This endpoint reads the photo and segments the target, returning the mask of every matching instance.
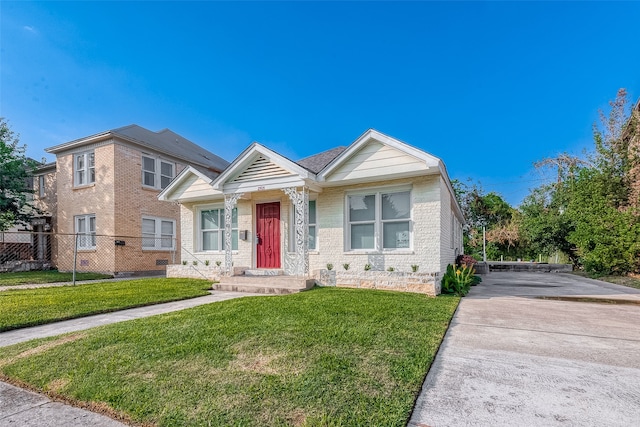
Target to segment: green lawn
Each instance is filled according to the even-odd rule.
[[[56,270],[47,270],[45,271],[11,272],[9,273],[0,273],[0,286],[10,286],[26,284],[39,284],[61,282],[70,282],[73,280],[73,276],[71,272],[59,272]],[[111,278],[114,276],[97,273],[81,273],[77,272],[75,281],[105,279]]]
[[[155,278],[112,282],[104,282],[73,286],[52,287],[35,289],[12,289],[0,292],[0,331],[2,331],[106,312],[139,306],[190,298],[207,294],[207,289],[211,288],[211,282],[204,280]]]
[[[347,289],[321,288],[297,294],[273,297],[245,297],[158,316],[110,325],[58,338],[20,344],[0,350],[0,376],[27,384],[78,404],[90,404],[132,422],[163,426],[406,426],[415,399],[459,301],[457,297],[430,298],[419,294]]]

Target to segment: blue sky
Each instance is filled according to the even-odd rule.
[[[5,117],[33,158],[42,159],[46,147],[133,123],[155,130],[169,128],[230,161],[254,140],[296,160],[339,145],[347,145],[371,127],[444,159],[451,178],[480,181],[486,191],[496,191],[514,205],[546,179],[531,167],[534,161],[566,151],[577,154],[592,146],[592,125],[620,87],[626,87],[634,101],[640,97],[640,44],[638,40],[639,2],[108,2],[0,2],[0,115]]]

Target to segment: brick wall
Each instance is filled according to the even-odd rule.
[[[449,220],[450,201],[441,202],[441,179],[436,175],[413,178],[399,179],[383,183],[387,186],[410,186],[412,195],[413,237],[413,248],[405,251],[380,253],[353,253],[345,250],[344,236],[345,218],[344,214],[346,193],[355,189],[370,188],[375,191],[381,187],[372,184],[352,185],[345,187],[326,188],[320,193],[310,197],[317,199],[317,228],[319,244],[317,251],[311,251],[309,255],[310,271],[326,268],[327,263],[332,263],[336,269],[342,269],[342,264],[349,263],[352,271],[364,271],[365,263],[373,264],[375,269],[382,270],[392,267],[398,272],[411,272],[411,265],[418,265],[420,273],[437,273],[443,271],[449,261],[440,259],[443,247],[450,248],[450,241],[448,235],[440,235],[450,229]],[[254,224],[255,204],[277,201],[281,202],[281,223],[282,267],[286,266],[285,257],[291,258],[294,254],[288,253],[289,245],[291,206],[289,198],[280,190],[252,193],[250,199],[237,201],[239,230],[248,230],[248,240],[239,242],[239,251],[233,255],[234,266],[254,267]],[[181,257],[190,265],[194,259],[200,261],[209,260],[212,265],[218,260],[224,263],[224,252],[200,252],[198,246],[197,226],[199,207],[212,206],[223,208],[224,204],[222,200],[210,203],[186,203],[181,206],[182,246]],[[442,205],[449,206],[445,210]]]
[[[180,230],[180,208],[177,203],[160,201],[156,198],[161,191],[142,186],[142,151],[126,145],[114,144],[114,153],[115,187],[113,202],[114,210],[114,235],[122,236],[126,242],[126,235],[138,239],[142,234],[142,216],[174,220],[176,228],[176,250],[179,254]],[[115,257],[116,271],[128,271],[121,269],[134,267],[138,271],[164,270],[165,266],[156,263],[179,263],[179,256],[174,258],[169,250],[143,250],[140,245],[126,245],[116,248]],[[176,175],[186,166],[176,163]]]
[[[96,234],[111,234],[115,233],[114,212],[114,148],[113,144],[90,147],[76,152],[81,152],[93,149],[95,157],[95,183],[80,187],[74,187],[74,153],[69,152],[57,156],[57,174],[58,211],[57,224],[58,232],[64,234],[75,234],[74,216],[84,214],[96,214]],[[101,265],[101,271],[114,271],[114,246],[101,245],[94,250],[81,252],[88,268]],[[58,265],[60,270],[67,271],[73,269],[73,246],[60,244],[58,248]]]
[[[125,241],[125,246],[115,246],[112,240],[99,240],[95,250],[81,250],[85,270],[90,270],[95,266],[97,270],[114,273],[164,270],[164,262],[179,262],[180,220],[180,209],[178,204],[156,200],[160,190],[146,188],[142,186],[141,151],[117,141],[112,140],[71,152],[59,154],[57,158],[57,232],[63,234],[73,234],[75,230],[74,216],[84,214],[96,214],[96,234],[110,236]],[[177,256],[168,251],[141,250],[142,220],[142,216],[146,216],[176,220]],[[94,151],[96,176],[95,183],[80,187],[74,187],[74,154],[90,150]],[[61,270],[71,270],[73,262],[73,246],[69,244],[60,245],[58,249],[58,263]],[[173,160],[176,165],[176,175],[186,166]]]
[[[418,178],[402,179],[385,182],[385,186],[410,185],[413,205],[413,249],[396,253],[353,253],[345,250],[345,198],[348,191],[363,188],[377,189],[376,185],[366,184],[345,187],[327,188],[317,196],[318,235],[319,243],[318,251],[310,253],[310,270],[326,268],[327,263],[333,264],[336,269],[342,269],[342,264],[349,263],[350,269],[363,271],[366,263],[372,264],[375,269],[385,270],[391,266],[397,271],[411,271],[411,265],[419,265],[419,271],[432,272],[440,272],[440,189],[438,176],[424,176]]]

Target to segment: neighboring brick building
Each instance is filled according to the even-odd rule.
[[[78,247],[76,264],[81,270],[106,272],[115,274],[164,271],[166,263],[178,262],[180,258],[180,208],[178,204],[159,201],[156,197],[186,165],[213,179],[228,166],[228,162],[168,129],[154,132],[136,125],[130,125],[61,144],[45,150],[56,155],[56,165],[52,172],[48,169],[37,178],[36,195],[39,205],[51,213],[50,227],[57,233],[58,241],[54,251],[55,265],[62,271],[72,270],[74,261],[74,245]],[[46,187],[41,193],[38,187],[43,181]],[[73,239],[78,235],[77,244]]]

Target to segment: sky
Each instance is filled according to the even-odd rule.
[[[151,1],[18,2],[0,1],[0,112],[34,159],[55,160],[44,148],[134,123],[154,131],[168,128],[230,161],[255,140],[294,160],[354,141],[370,127],[443,159],[451,179],[480,184],[485,192],[495,191],[516,207],[531,190],[553,178],[534,169],[533,162],[565,152],[577,155],[593,148],[592,126],[620,88],[626,88],[633,102],[640,98],[640,44],[638,36],[640,2],[292,2],[189,2]]]

